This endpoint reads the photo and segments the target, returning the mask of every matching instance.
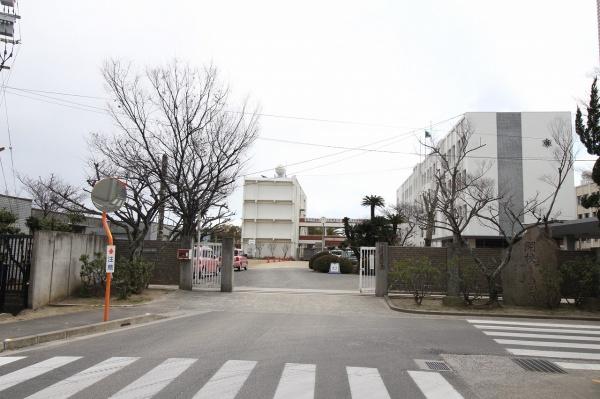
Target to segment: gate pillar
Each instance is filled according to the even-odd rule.
[[[375,274],[376,280],[375,293],[376,297],[382,297],[388,294],[388,274],[389,270],[388,259],[388,244],[385,242],[376,242],[376,257],[375,255],[376,262],[375,267],[376,269]]]
[[[221,281],[221,292],[233,292],[233,280],[234,276],[233,267],[233,255],[234,251],[233,244],[233,237],[224,237],[222,241],[222,258]]]

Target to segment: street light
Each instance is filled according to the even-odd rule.
[[[321,217],[322,229],[322,251],[325,251],[325,225],[326,219],[325,217]]]

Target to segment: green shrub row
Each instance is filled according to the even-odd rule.
[[[351,274],[353,271],[353,266],[352,262],[348,259],[329,254],[325,254],[315,259],[313,263],[313,270],[323,273],[328,273],[330,268],[330,263],[339,263],[340,267],[340,272],[343,274]]]
[[[327,251],[322,251],[313,255],[309,260],[309,265],[308,263],[309,268],[314,270],[314,261],[320,257],[327,255],[329,255],[331,254]]]
[[[152,273],[154,267],[153,263],[147,262],[140,258],[129,260],[125,258],[118,258],[115,267],[115,271],[112,276],[111,289],[115,290],[119,298],[124,299],[128,297],[132,294],[140,294],[148,286]],[[94,260],[90,260],[88,255],[81,255],[80,260],[82,264],[80,274],[82,283],[81,296],[101,296],[104,292],[106,284],[106,262],[104,253],[94,253]]]

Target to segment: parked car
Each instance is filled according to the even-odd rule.
[[[345,258],[349,259],[351,262],[356,263],[357,263],[357,259],[356,256],[352,250],[345,250],[342,256]]]
[[[340,258],[343,254],[343,251],[339,249],[333,249],[335,250],[330,250],[329,253],[336,256],[340,256]]]
[[[201,278],[208,275],[218,275],[221,270],[221,258],[215,254],[212,248],[206,246],[202,246],[199,250],[200,252],[197,256],[197,264],[194,273],[197,269]]]
[[[242,249],[234,249],[234,255],[233,268],[238,270],[241,271],[242,269],[247,270],[248,268],[248,260],[247,256],[243,251]]]

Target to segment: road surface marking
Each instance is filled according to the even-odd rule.
[[[378,368],[346,367],[352,399],[390,399],[390,396],[377,369]]]
[[[44,399],[48,398],[57,399],[64,399],[68,398],[108,376],[120,370],[139,359],[136,357],[112,357],[89,368],[63,380],[40,391],[28,397],[28,399]]]
[[[23,356],[16,356],[14,357],[0,357],[0,366],[2,366],[16,361],[26,358]]]
[[[547,323],[527,322],[506,321],[486,320],[466,320],[472,324],[488,324],[505,325],[528,326],[550,327],[565,328],[592,329],[600,329],[600,325],[568,324]]]
[[[57,356],[13,372],[0,377],[0,392],[13,386],[46,373],[50,371],[63,366],[76,360],[81,359],[79,356]]]
[[[223,399],[234,399],[248,377],[256,365],[255,361],[228,360],[196,394],[193,399],[212,399],[216,398]]]
[[[554,351],[532,350],[526,349],[506,348],[507,351],[512,354],[522,356],[542,357],[557,358],[571,359],[592,360],[600,360],[600,354],[594,353],[568,352],[558,351]]]
[[[425,371],[408,371],[408,373],[413,380],[427,399],[463,399],[463,396],[458,393],[447,381],[440,373]]]
[[[507,345],[531,346],[542,347],[563,348],[584,349],[588,349],[595,350],[600,349],[600,344],[590,344],[576,343],[560,342],[538,341],[521,340],[499,339],[494,339],[498,344]]]
[[[115,394],[110,398],[129,399],[134,399],[150,398],[157,394],[182,373],[190,367],[197,359],[179,358],[169,358]]]
[[[527,338],[550,339],[568,340],[579,341],[600,341],[600,337],[578,336],[567,335],[545,334],[518,333],[507,332],[483,331],[484,334],[490,336],[512,337]]]
[[[314,399],[315,381],[316,365],[312,364],[306,364],[286,363],[276,391],[273,399]]]
[[[513,327],[506,326],[484,325],[475,325],[473,326],[479,329],[498,330],[522,331],[535,332],[562,333],[579,334],[596,335],[600,335],[600,330],[582,330],[564,329],[542,328]]]
[[[554,362],[556,365],[564,369],[577,370],[600,370],[600,363],[582,363],[560,362]]]

